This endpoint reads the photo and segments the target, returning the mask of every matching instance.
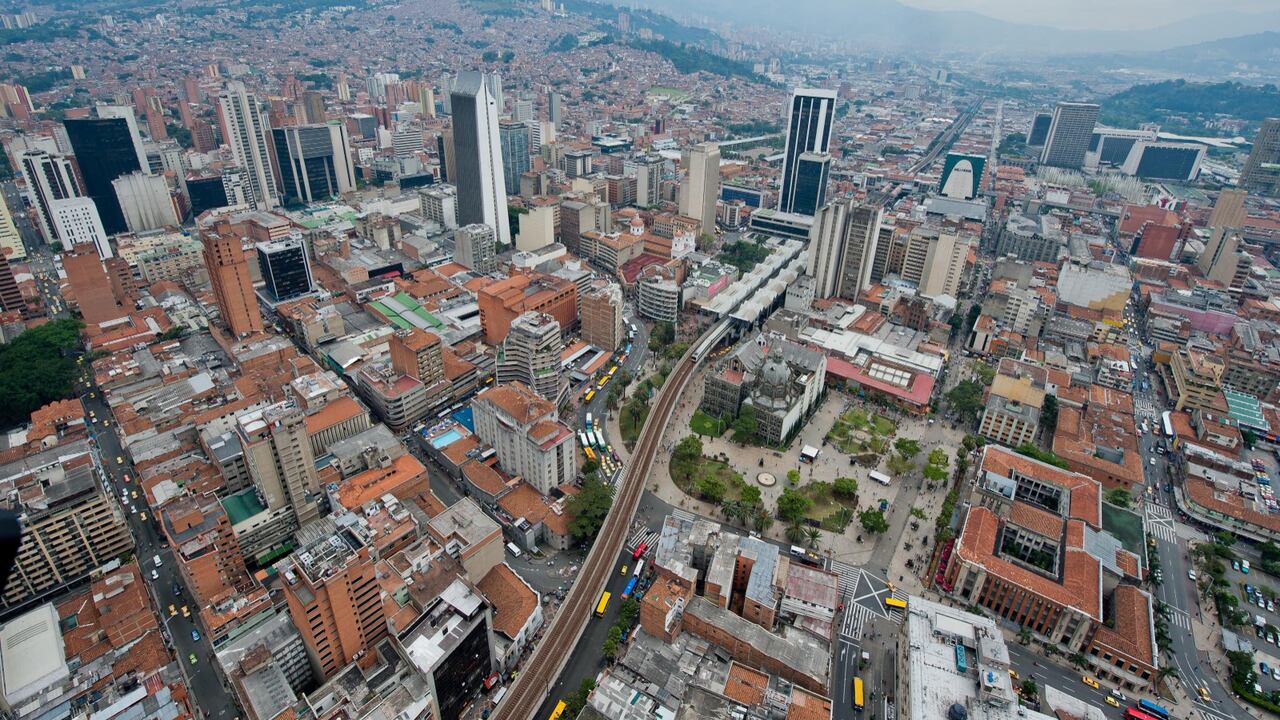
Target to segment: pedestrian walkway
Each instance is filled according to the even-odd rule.
[[[1189,615],[1186,611],[1169,606],[1169,620],[1171,624],[1186,631],[1190,631],[1192,628]]]
[[[660,535],[658,531],[650,529],[646,527],[641,527],[634,530],[627,542],[626,548],[631,554],[639,547],[641,543],[645,544],[648,549],[654,548]]]
[[[679,508],[673,508],[670,513],[675,519],[690,522],[694,522],[697,518],[693,513]]]
[[[1174,519],[1168,508],[1158,505],[1149,503],[1144,506],[1144,519],[1147,533],[1170,544],[1177,545],[1177,536]]]

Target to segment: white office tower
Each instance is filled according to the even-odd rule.
[[[636,197],[635,204],[639,207],[652,207],[659,204],[660,198],[661,183],[665,161],[661,156],[653,155],[645,155],[624,162],[624,175],[636,178]]]
[[[452,97],[454,165],[449,168],[449,176],[457,187],[458,207],[458,222],[464,225],[482,223],[495,229],[498,242],[507,245],[511,244],[498,118],[498,101],[491,93],[492,82],[481,72],[467,71],[457,76]]]
[[[76,245],[89,243],[93,244],[102,259],[111,258],[113,254],[95,203],[87,196],[51,201],[50,206],[53,221],[64,250],[69,251]]]
[[[456,190],[452,185],[443,184],[426,187],[419,190],[420,201],[424,217],[441,225],[445,229],[450,230],[458,228]]]
[[[26,248],[14,223],[7,202],[0,196],[0,253],[10,260],[21,260],[27,257]]]
[[[549,314],[530,311],[520,315],[511,322],[510,329],[502,344],[496,363],[497,383],[504,384],[518,381],[526,385],[539,395],[554,402],[558,400],[564,385],[561,356],[564,346],[559,322]]]
[[[718,143],[705,142],[685,151],[681,162],[688,172],[680,187],[679,209],[681,214],[699,221],[702,233],[710,235],[715,231],[716,202],[719,191],[720,170],[720,151]]]
[[[496,248],[494,231],[490,226],[476,223],[467,225],[457,229],[454,235],[454,261],[478,273],[493,273],[496,269]]]
[[[826,204],[815,216],[809,238],[808,274],[815,280],[815,298],[827,298],[836,296],[856,301],[860,293],[868,287],[882,220],[882,206],[874,202],[858,203],[846,198]]]
[[[822,158],[815,159],[811,154],[824,156],[828,153],[837,95],[835,90],[805,88],[797,88],[793,94],[789,108],[781,190],[779,197],[779,211],[812,215],[824,202],[826,179]]]
[[[51,153],[45,150],[27,150],[21,155],[20,159],[32,204],[36,209],[40,228],[46,241],[51,244],[59,240],[56,230],[53,225],[50,205],[52,201],[81,196],[72,164],[69,158]]]
[[[167,181],[163,176],[136,172],[117,177],[112,183],[127,226],[130,232],[136,233],[180,224]]]
[[[457,81],[457,76],[450,74],[446,74],[441,78],[442,100],[442,108],[445,115],[452,115],[452,102],[451,98]]]
[[[1043,165],[1073,169],[1080,169],[1084,163],[1093,135],[1100,108],[1098,104],[1073,102],[1059,102],[1055,109],[1040,160]]]
[[[505,114],[505,101],[501,77],[498,72],[484,74],[484,80],[487,86],[490,96],[495,100],[498,116]]]
[[[234,154],[236,161],[245,171],[250,207],[260,210],[271,210],[279,204],[279,196],[269,154],[270,142],[269,133],[270,129],[263,115],[257,98],[248,93],[243,83],[231,80],[219,95],[219,103],[228,137],[226,139]]]
[[[391,143],[394,152],[394,156],[398,159],[413,157],[424,147],[422,130],[406,124],[398,127],[392,134]]]
[[[383,72],[373,75],[367,79],[366,86],[367,91],[371,99],[378,101],[385,101],[387,96],[386,90],[389,85],[398,84],[400,81],[400,76],[396,73],[389,73]]]
[[[248,208],[250,196],[246,173],[242,168],[235,167],[223,168],[220,176],[228,208]]]

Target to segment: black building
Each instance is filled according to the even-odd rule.
[[[82,118],[65,120],[64,125],[74,153],[86,194],[95,203],[105,232],[109,235],[126,231],[127,227],[112,181],[124,175],[142,170],[128,121],[123,118]]]
[[[312,277],[305,247],[300,239],[288,239],[274,242],[259,243],[256,247],[261,274],[266,284],[265,289],[270,298],[277,302],[291,299],[310,292],[312,288]]]
[[[792,208],[791,212],[806,215],[814,215],[825,202],[826,190],[830,166],[830,155],[823,153],[803,153],[798,160],[794,180],[794,189],[791,199]]]
[[[778,209],[783,212],[813,215],[820,203],[811,210],[801,206],[811,206],[818,179],[811,174],[806,180],[801,178],[801,173],[807,168],[811,173],[814,169],[812,161],[805,165],[805,156],[828,153],[837,97],[834,90],[800,88],[795,90],[791,99],[784,153],[782,184]],[[809,197],[801,197],[801,182],[806,183]],[[821,179],[822,190],[825,195],[825,174]]]
[[[346,127],[337,123],[272,128],[273,143],[281,181],[281,200],[286,205],[302,205],[328,200],[355,189],[355,176],[350,162]]]
[[[191,204],[192,215],[197,216],[207,210],[224,207],[229,204],[223,183],[223,178],[219,175],[210,177],[189,179],[186,182]]]

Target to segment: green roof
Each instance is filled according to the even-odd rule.
[[[1270,430],[1269,425],[1262,414],[1258,399],[1254,396],[1227,389],[1222,390],[1228,406],[1228,414],[1230,418],[1245,427],[1266,431]]]
[[[266,510],[259,500],[255,491],[250,488],[242,492],[223,499],[222,504],[227,515],[233,526]]]

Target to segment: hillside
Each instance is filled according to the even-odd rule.
[[[1100,121],[1104,124],[1120,127],[1135,127],[1142,122],[1157,122],[1170,131],[1206,132],[1206,122],[1219,114],[1231,116],[1258,123],[1267,117],[1280,116],[1280,92],[1275,85],[1253,86],[1230,82],[1214,83],[1196,83],[1183,80],[1174,80],[1157,83],[1137,85],[1103,100]]]

